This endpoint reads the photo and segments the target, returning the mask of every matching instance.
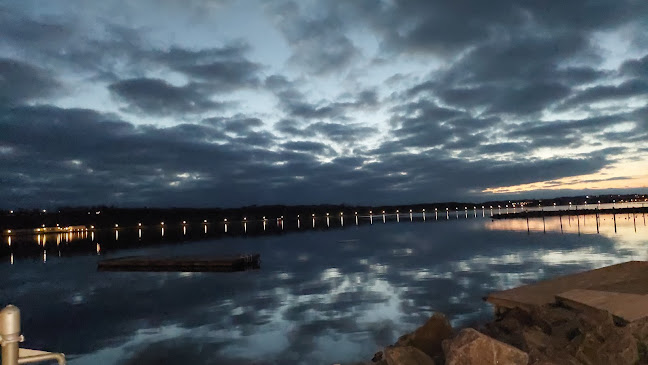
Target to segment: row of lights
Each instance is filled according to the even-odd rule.
[[[71,231],[74,227],[66,227],[62,229]],[[182,224],[187,226],[187,221],[183,219]],[[494,205],[490,205],[488,209],[492,210],[494,209]],[[119,224],[115,224],[114,226],[116,230],[119,228]],[[204,224],[208,224],[208,220],[205,219],[203,222]],[[373,215],[373,211],[371,209],[368,214]],[[395,214],[400,214],[400,210],[396,210]],[[262,220],[267,221],[266,216],[263,216]],[[224,221],[226,224],[229,220],[225,217]],[[44,232],[46,229],[44,223],[42,226]],[[91,225],[90,229],[95,229],[95,225]],[[497,205],[498,210],[502,208],[501,205]],[[11,230],[7,230],[8,235],[12,233]],[[386,211],[382,209],[382,214],[385,215]],[[61,229],[58,223],[55,228]],[[511,206],[514,207],[516,206],[516,203],[512,203]],[[485,205],[481,205],[481,209],[485,209]],[[468,206],[464,206],[464,210],[468,210]],[[438,212],[438,208],[434,208],[434,212]],[[409,209],[409,213],[413,213],[413,209]],[[165,222],[161,222],[160,225],[163,226],[165,225]],[[138,227],[142,227],[142,223],[138,223]],[[331,215],[327,211],[326,216],[328,217]],[[314,218],[317,216],[313,212],[312,217]],[[245,222],[247,221],[247,217],[244,217],[243,220]],[[87,228],[83,229],[79,229],[79,231],[88,230]],[[589,203],[586,201],[584,201],[584,205],[587,205]],[[345,214],[342,212],[340,212],[340,216],[343,216]],[[569,202],[570,209],[573,203],[571,202]],[[473,209],[476,210],[478,206],[473,206]],[[517,205],[524,206],[522,202]],[[41,230],[39,227],[36,231],[40,232]],[[427,211],[423,208],[422,211],[424,213]],[[358,215],[357,210],[353,215]],[[444,210],[449,211],[448,206]],[[279,219],[285,219],[282,215]],[[459,207],[456,207],[455,210],[458,211]],[[601,204],[601,201],[599,199],[598,204]],[[613,204],[616,203],[616,200],[613,200]],[[541,203],[537,206],[542,207]],[[553,203],[554,208],[556,205],[556,203]],[[300,215],[297,215],[298,220],[300,217]],[[508,203],[505,208],[509,207]],[[101,212],[97,212],[98,215]],[[648,201],[646,198],[645,201]],[[639,200],[634,200],[637,201]]]
[[[512,207],[515,207],[516,205],[521,206],[527,205],[529,204],[524,202],[520,202],[518,203],[511,203]],[[642,201],[639,199],[630,199],[629,202],[637,202]],[[101,214],[101,211],[96,211],[95,214],[97,215]],[[14,210],[10,210],[9,212],[10,214],[14,214]],[[43,213],[47,213],[47,212],[46,208],[42,210]],[[648,198],[644,198],[643,201],[648,202]],[[597,204],[601,204],[600,199]],[[620,200],[620,202],[625,202],[625,200]],[[557,203],[553,203],[554,207]],[[421,211],[425,212],[425,208]],[[584,204],[587,204],[587,201],[585,201]],[[570,206],[573,203],[569,202]],[[617,200],[613,200],[614,203]],[[412,212],[411,208],[409,212]],[[207,223],[206,219],[204,223]],[[357,215],[357,212],[354,213]],[[500,207],[500,205],[497,206]],[[481,207],[484,208],[484,206]],[[437,210],[437,208],[434,209]],[[90,214],[90,212],[87,213]],[[397,212],[398,214],[398,209]]]

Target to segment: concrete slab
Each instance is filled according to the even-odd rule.
[[[631,261],[628,262],[570,275],[563,276],[507,290],[491,293],[486,300],[498,307],[509,308],[519,307],[526,308],[555,302],[557,295],[576,289],[583,289],[598,291],[641,295],[648,295],[648,262],[642,261]]]
[[[574,289],[556,296],[556,300],[576,309],[585,310],[591,309],[608,311],[611,314],[628,322],[632,322],[644,318],[648,317],[648,295],[643,295],[623,293],[601,291],[581,289]]]

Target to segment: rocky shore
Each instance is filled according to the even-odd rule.
[[[497,314],[495,319],[478,328],[465,328],[458,331],[452,328],[447,318],[442,313],[436,313],[424,324],[413,332],[400,337],[396,343],[375,354],[372,360],[360,363],[366,365],[484,365],[496,364],[517,365],[625,365],[648,364],[648,318],[629,323],[613,316],[605,311],[583,311],[560,304],[547,304],[527,310],[515,308]]]

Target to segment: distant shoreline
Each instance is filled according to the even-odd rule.
[[[498,210],[492,217],[499,217],[502,210],[528,208],[563,206],[574,204],[577,209],[579,205],[591,204],[624,204],[628,203],[639,204],[645,202],[648,206],[648,196],[639,194],[559,197],[551,199],[529,199],[478,202],[447,202],[373,206],[338,204],[304,205],[279,205],[247,206],[235,208],[124,208],[100,206],[80,207],[62,207],[54,211],[33,209],[29,210],[8,210],[0,211],[0,231],[37,228],[38,227],[54,227],[58,224],[62,227],[83,225],[99,228],[110,228],[117,224],[121,226],[157,225],[164,221],[173,224],[185,221],[202,222],[206,220],[210,222],[222,222],[226,219],[233,221],[273,220],[279,218],[286,219],[329,216],[334,217],[342,215],[346,217],[371,215],[378,216],[384,213],[390,215],[397,214],[422,213],[433,214],[436,210],[439,215],[446,212],[460,212],[478,210]],[[549,216],[551,212],[545,209],[544,213],[526,212],[530,216]],[[508,218],[512,218],[512,214],[507,214]]]

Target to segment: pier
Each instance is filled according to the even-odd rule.
[[[494,219],[532,218],[538,218],[556,216],[566,216],[589,215],[602,215],[607,214],[611,215],[632,214],[648,213],[648,207],[637,207],[615,208],[600,209],[596,208],[576,209],[570,209],[550,210],[550,206],[545,210],[527,210],[519,212],[503,213],[494,214],[490,217]]]

